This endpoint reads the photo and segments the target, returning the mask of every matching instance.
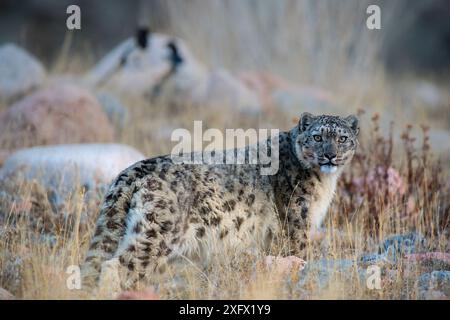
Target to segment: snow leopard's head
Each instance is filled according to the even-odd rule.
[[[347,117],[331,116],[326,115],[314,116],[309,113],[303,113],[298,124],[298,134],[294,142],[294,149],[297,156],[302,162],[312,167],[320,168],[323,173],[333,173],[350,162],[356,150],[358,143],[357,137],[359,132],[359,122],[357,117],[353,115]]]

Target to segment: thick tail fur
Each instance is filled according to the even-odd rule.
[[[105,197],[104,203],[100,211],[97,221],[94,234],[91,240],[89,248],[84,261],[81,267],[82,283],[84,288],[92,288],[96,286],[100,276],[102,265],[105,261],[112,259],[116,251],[123,236],[124,231],[126,228],[126,220],[128,213],[132,196],[134,191],[134,182],[132,177],[125,171],[115,179]]]

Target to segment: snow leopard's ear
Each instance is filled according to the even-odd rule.
[[[359,134],[359,120],[355,115],[351,115],[345,118],[345,119],[349,126],[353,131],[356,136]]]
[[[298,126],[300,131],[300,132],[304,132],[311,124],[314,120],[315,117],[310,113],[306,112],[305,112],[301,115]]]

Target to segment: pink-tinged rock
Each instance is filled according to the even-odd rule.
[[[143,290],[137,291],[127,291],[120,293],[118,297],[117,296],[117,300],[159,300],[159,297],[152,288],[148,288]]]
[[[0,288],[0,300],[14,300],[15,298],[11,293],[6,290],[2,288]]]
[[[267,256],[265,259],[266,266],[273,269],[277,272],[284,273],[288,273],[292,271],[299,271],[304,269],[307,263],[307,262],[302,259],[295,256],[282,257],[280,256]]]
[[[291,84],[284,79],[276,75],[270,73],[264,72],[244,72],[237,75],[238,79],[240,79],[248,88],[257,93],[264,108],[266,109],[270,109],[274,107],[274,101],[272,95],[273,92],[278,89],[287,89],[292,88],[292,84]]]
[[[0,141],[2,145],[9,149],[43,145],[71,143],[107,142],[113,141],[114,135],[113,128],[104,112],[94,96],[86,89],[70,84],[59,84],[38,91],[17,102],[7,109],[0,113]]]
[[[428,252],[426,253],[421,253],[409,254],[405,255],[405,259],[411,261],[422,262],[435,261],[445,263],[449,265],[450,265],[450,253],[438,252]]]
[[[247,87],[256,93],[265,111],[277,110],[281,109],[297,115],[305,111],[316,113],[334,113],[336,102],[332,94],[323,89],[317,87],[295,84],[277,75],[266,72],[243,72],[237,76]]]
[[[374,169],[372,169],[366,174],[365,181],[370,189],[374,190],[381,189],[386,192],[388,196],[404,195],[406,191],[406,185],[404,181],[399,172],[395,169],[391,167],[386,169],[381,166],[379,166]],[[362,188],[364,184],[364,178],[355,178],[352,183],[358,188]],[[413,206],[412,202],[409,206]]]
[[[220,69],[209,72],[203,81],[197,83],[197,86],[193,88],[190,97],[193,104],[206,107],[219,108],[238,111],[244,113],[253,114],[257,114],[261,112],[261,104],[256,93],[250,89],[242,82],[228,71],[223,69]]]

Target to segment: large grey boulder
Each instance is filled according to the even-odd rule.
[[[384,263],[391,264],[395,264],[406,255],[409,254],[420,252],[425,249],[426,243],[425,238],[420,233],[414,232],[410,232],[410,233],[394,235],[387,237],[378,247],[378,251],[375,253],[360,255],[359,262],[366,265]]]
[[[27,93],[32,89],[41,85],[45,79],[46,73],[42,64],[33,56],[21,48],[12,43],[8,43],[0,46],[0,101],[4,101],[8,102]]]

